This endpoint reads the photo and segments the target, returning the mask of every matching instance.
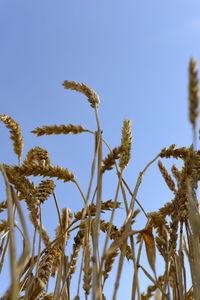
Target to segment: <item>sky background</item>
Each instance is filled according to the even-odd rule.
[[[91,130],[96,131],[95,115],[85,96],[72,91],[67,91],[61,86],[64,80],[83,82],[96,91],[100,98],[99,116],[104,138],[112,148],[120,144],[122,126],[124,118],[131,119],[133,132],[132,160],[125,171],[124,176],[133,191],[139,173],[163,148],[175,143],[177,147],[188,146],[192,143],[191,125],[188,120],[188,65],[191,55],[200,63],[200,1],[171,0],[163,1],[158,0],[142,1],[134,0],[68,1],[36,0],[32,1],[12,0],[0,0],[0,7],[0,114],[7,114],[16,120],[20,125],[24,139],[24,159],[28,151],[36,145],[48,149],[52,165],[59,165],[73,172],[85,194],[88,187],[94,144],[93,137],[85,133],[79,135],[36,137],[30,131],[43,125],[64,124],[80,125]],[[137,197],[147,212],[156,210],[173,198],[161,177],[157,165],[155,163],[146,173]],[[73,184],[57,183],[56,193],[60,207],[68,207],[75,213],[82,208],[80,197]],[[3,124],[0,124],[1,145],[0,150],[0,161],[9,164],[17,164],[17,158],[14,154],[8,131]],[[120,286],[118,299],[130,298],[132,279],[132,264],[126,264]],[[54,214],[55,209],[52,198],[48,203],[44,205],[44,222],[53,239],[58,220]],[[105,175],[103,182],[103,201],[114,198],[116,186],[115,171]],[[0,278],[1,286],[0,297],[9,285],[8,278],[9,268],[7,263]],[[138,230],[144,228],[146,220],[142,215],[134,227]],[[0,201],[5,200],[5,187],[0,176]],[[105,288],[109,300],[113,292],[108,283]],[[124,210],[120,210],[117,224],[124,218]],[[150,283],[143,277],[142,291]],[[168,168],[175,162],[163,160]],[[104,147],[103,157],[109,152]],[[151,272],[147,264],[147,269]]]

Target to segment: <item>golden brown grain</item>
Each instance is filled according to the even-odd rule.
[[[176,192],[175,185],[175,184],[167,170],[163,164],[161,160],[158,161],[158,166],[161,173],[166,183],[171,191]]]
[[[181,172],[177,166],[175,165],[173,165],[171,169],[172,173],[175,178],[177,182],[178,183],[179,183],[181,176]]]
[[[73,81],[69,81],[65,80],[62,85],[63,85],[65,89],[69,89],[74,90],[83,94],[87,97],[89,102],[94,109],[95,105],[97,105],[98,106],[100,102],[99,96],[97,95],[95,91],[90,88],[85,84],[84,83],[80,83]]]
[[[16,166],[12,168],[13,175],[15,173],[16,173],[22,176],[29,176],[31,175],[36,176],[40,176],[53,178],[54,177],[65,182],[74,181],[74,174],[72,173],[70,174],[68,170],[69,169],[64,169],[59,166],[55,167],[51,166],[44,166],[30,165],[28,166],[24,165],[21,167]]]
[[[58,125],[60,126],[55,125],[47,126],[43,126],[42,128],[38,127],[36,128],[32,131],[30,131],[38,136],[49,135],[53,135],[64,134],[66,135],[70,133],[77,134],[84,132],[90,132],[90,131],[84,128],[80,125],[74,125],[71,124],[67,125]]]
[[[84,263],[84,267],[83,269],[84,273],[83,280],[83,288],[85,292],[86,300],[90,293],[92,276],[91,259],[91,254],[90,239],[89,234],[86,234],[85,243]],[[89,226],[87,226],[88,228],[89,230]]]
[[[41,166],[49,166],[50,164],[49,156],[48,151],[40,147],[36,146],[36,147],[30,150],[27,155],[26,158],[23,163],[24,166],[35,165],[39,164]]]
[[[123,123],[122,132],[121,143],[121,147],[123,147],[123,151],[120,153],[120,157],[119,166],[122,171],[128,164],[130,160],[131,152],[132,139],[131,122],[132,121],[128,120],[125,119]]]
[[[102,171],[103,173],[107,170],[109,170],[113,169],[114,163],[115,165],[116,160],[120,158],[120,155],[124,149],[124,146],[118,146],[120,147],[115,147],[112,151],[112,152],[107,155],[107,156],[103,161]]]
[[[192,123],[194,129],[196,126],[196,121],[198,114],[199,95],[198,78],[197,62],[192,58],[190,59],[189,68],[189,91],[189,118],[191,123]]]
[[[23,138],[21,134],[21,130],[18,123],[12,118],[7,116],[5,113],[4,115],[0,115],[0,120],[5,124],[8,129],[10,129],[11,139],[13,141],[14,151],[18,156],[19,162],[21,161],[21,158],[23,150]]]
[[[40,203],[44,203],[53,192],[55,187],[55,185],[54,181],[50,180],[44,180],[40,182],[39,185],[36,189],[35,198],[36,196],[37,200],[39,200]]]

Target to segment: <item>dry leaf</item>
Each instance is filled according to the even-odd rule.
[[[152,229],[143,229],[145,230],[141,230],[140,232],[144,240],[145,244],[146,251],[149,264],[151,267],[156,277],[155,265],[156,255],[156,250],[155,246],[154,237],[152,231]]]

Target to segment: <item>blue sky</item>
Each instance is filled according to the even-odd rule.
[[[178,147],[191,145],[192,139],[191,127],[188,120],[188,102],[187,98],[188,76],[188,62],[192,55],[200,63],[200,1],[169,0],[131,1],[106,0],[98,1],[38,0],[30,1],[0,0],[0,35],[1,39],[0,56],[0,84],[1,114],[6,113],[20,123],[24,138],[24,159],[28,149],[38,146],[48,149],[52,164],[64,166],[74,173],[84,192],[87,191],[93,147],[93,140],[90,135],[84,134],[77,136],[54,136],[37,138],[29,132],[40,125],[69,124],[81,125],[92,130],[96,130],[95,116],[85,97],[74,92],[64,90],[61,84],[65,80],[73,80],[86,83],[99,94],[101,102],[99,109],[99,116],[104,138],[112,148],[120,144],[121,128],[124,118],[132,119],[133,135],[132,160],[124,175],[131,188],[134,188],[138,174],[153,157],[163,148],[175,143]],[[155,164],[147,173],[144,178],[138,198],[147,212],[156,210],[173,196],[167,189]],[[71,208],[72,212],[76,212],[81,206],[79,195],[72,185],[58,183],[56,193],[62,207],[66,206]],[[1,124],[0,128],[1,142],[1,163],[18,164],[13,152],[7,129]],[[103,184],[103,201],[114,197],[115,172],[106,175]],[[122,280],[119,297],[130,292],[125,288],[127,280],[126,275]],[[49,222],[47,217],[46,224],[52,234],[57,222]],[[45,208],[48,215],[52,215],[54,208],[51,203]],[[0,183],[0,195],[5,195],[2,177]],[[137,225],[137,229],[142,229],[144,218]],[[104,156],[108,153],[104,148]],[[172,163],[165,162],[170,167]]]

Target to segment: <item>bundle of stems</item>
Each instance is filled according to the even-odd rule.
[[[39,127],[31,131],[37,136],[60,134],[77,134],[84,133],[89,134],[94,141],[94,151],[87,191],[85,195],[77,180],[76,176],[67,169],[52,165],[47,150],[39,147],[32,148],[22,162],[23,140],[19,124],[8,115],[0,115],[0,119],[10,131],[10,136],[13,142],[14,151],[18,158],[18,166],[11,166],[4,164],[0,164],[0,170],[5,183],[6,199],[0,203],[0,214],[7,212],[7,219],[1,219],[0,228],[0,274],[4,268],[8,268],[5,259],[9,248],[9,256],[11,272],[10,285],[6,292],[0,299],[5,300],[29,299],[58,300],[84,299],[103,300],[108,299],[105,290],[106,283],[110,280],[113,286],[112,300],[117,299],[121,277],[126,276],[123,267],[126,259],[132,264],[132,284],[129,288],[131,292],[131,299],[145,300],[153,297],[158,300],[165,299],[181,300],[200,299],[200,223],[199,204],[196,192],[200,178],[200,152],[197,148],[197,125],[199,96],[198,91],[198,73],[195,60],[191,58],[189,66],[189,118],[192,125],[193,139],[191,146],[178,148],[174,144],[167,148],[163,148],[145,167],[139,174],[134,188],[129,186],[124,176],[124,172],[130,161],[131,157],[132,138],[131,121],[125,119],[122,126],[121,143],[112,150],[109,145],[103,138],[100,123],[98,109],[100,102],[99,95],[85,84],[67,81],[63,83],[64,88],[74,90],[85,95],[94,111],[97,126],[95,131],[87,129],[80,125],[55,125]],[[146,213],[137,197],[139,189],[146,171],[158,159],[158,168],[169,189],[173,192],[173,198],[157,211]],[[61,180],[65,183],[70,181],[80,194],[81,209],[77,212],[72,212],[70,208],[62,207],[57,198],[55,189],[57,180]],[[43,225],[43,203],[52,195],[54,200],[59,223],[57,227],[55,237],[51,237]],[[106,173],[113,174],[112,168],[117,176],[117,185],[111,200],[102,201],[103,179]],[[174,164],[171,169],[172,176],[163,164],[163,159],[177,158],[184,164],[181,170]],[[119,228],[114,223],[119,207],[123,207],[125,211],[125,217]],[[135,221],[139,213],[143,214],[146,221],[144,228],[136,228]],[[22,252],[20,257],[16,250],[16,230],[19,231]],[[140,272],[148,279],[149,285],[145,291],[140,280]],[[164,262],[164,269],[160,270],[156,260],[156,252]],[[22,209],[22,202],[26,203],[26,209],[29,214],[28,225]],[[76,291],[72,290],[72,283],[76,273],[78,277]],[[111,273],[114,263],[117,267],[114,282]],[[33,175],[41,180],[37,185],[31,181]],[[32,228],[33,236],[31,241],[27,228]],[[69,243],[73,232],[74,238],[72,248]],[[53,287],[49,282],[51,278],[55,278]],[[147,260],[143,259],[142,255],[143,247]],[[16,215],[20,220],[20,226],[16,221]],[[188,287],[188,283],[191,278],[192,285]],[[109,155],[104,156],[105,148]],[[120,194],[123,202],[119,202]],[[148,266],[143,262],[148,260]]]

